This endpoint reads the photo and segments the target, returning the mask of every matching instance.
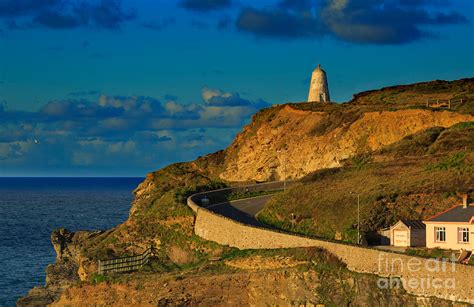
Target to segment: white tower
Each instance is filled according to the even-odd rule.
[[[311,81],[309,93],[308,98],[308,102],[329,102],[330,100],[329,90],[327,81],[326,72],[322,69],[320,64],[318,64],[318,67],[313,71]]]

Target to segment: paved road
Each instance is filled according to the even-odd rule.
[[[207,206],[206,208],[214,212],[232,219],[242,223],[257,226],[264,227],[268,227],[261,223],[256,220],[255,215],[263,208],[266,203],[273,195],[266,195],[258,197],[220,203]]]

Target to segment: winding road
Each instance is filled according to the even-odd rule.
[[[259,222],[256,218],[256,214],[262,209],[266,203],[273,195],[266,195],[262,196],[237,200],[233,201],[227,201],[215,204],[211,204],[203,207],[216,213],[234,220],[239,222],[245,224],[267,228],[268,226],[264,224]]]

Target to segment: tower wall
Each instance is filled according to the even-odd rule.
[[[329,102],[330,100],[329,89],[326,75],[325,71],[321,69],[319,64],[318,68],[313,71],[311,81],[309,93],[308,98],[308,102]]]

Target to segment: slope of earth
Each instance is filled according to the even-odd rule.
[[[406,293],[403,289],[382,289],[377,286],[377,277],[372,275],[351,273],[335,258],[319,249],[294,249],[289,250],[233,251],[223,255],[222,259],[192,269],[184,270],[179,273],[164,273],[158,274],[152,271],[159,267],[159,263],[154,263],[141,272],[135,273],[128,276],[109,276],[103,282],[87,283],[66,290],[52,306],[112,305],[121,306],[163,306],[168,305],[205,306],[305,305],[324,304],[330,306],[400,306],[404,305],[431,306],[451,306],[450,302],[434,298],[419,298]]]
[[[400,141],[375,152],[354,157],[343,162],[343,167],[321,170],[305,177],[302,182],[283,193],[276,194],[258,215],[259,220],[284,230],[331,239],[335,238],[354,242],[356,238],[357,218],[357,194],[360,194],[361,212],[361,231],[372,232],[391,225],[399,219],[425,219],[454,205],[459,201],[459,194],[474,189],[474,122],[458,124],[450,128],[434,127],[404,138]]]

